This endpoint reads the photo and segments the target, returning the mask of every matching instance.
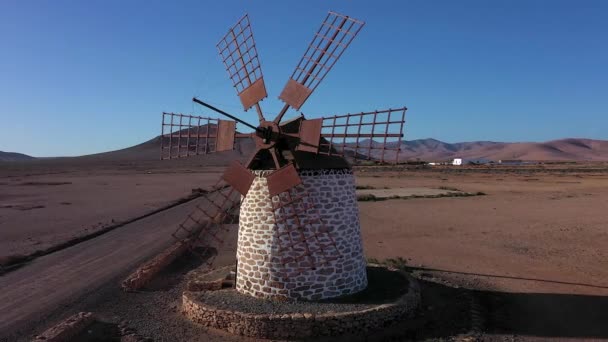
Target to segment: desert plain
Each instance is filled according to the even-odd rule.
[[[432,189],[465,192],[473,196],[420,196],[358,202],[366,257],[373,261],[399,260],[405,268],[433,286],[457,288],[478,298],[481,326],[474,337],[483,340],[532,340],[550,338],[583,339],[608,339],[608,162],[580,162],[524,165],[354,167],[358,187],[365,189]],[[179,275],[194,267],[190,261],[176,266],[173,273],[160,274],[151,287],[141,292],[125,293],[120,288],[120,282],[141,263],[151,258],[174,242],[171,233],[200,199],[193,195],[212,186],[229,160],[243,158],[242,150],[175,161],[158,161],[145,157],[130,158],[127,154],[0,163],[0,257],[3,261],[0,282],[0,341],[26,341],[59,321],[79,311],[94,311],[109,321],[127,321],[141,333],[160,341],[240,340],[238,337],[201,329],[179,315]],[[445,305],[423,302],[425,312],[444,311],[415,338],[434,339],[454,339],[463,333],[457,329],[451,331],[449,298],[443,296]],[[219,251],[218,266],[234,263],[234,237]]]

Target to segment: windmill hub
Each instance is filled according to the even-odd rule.
[[[275,123],[271,121],[262,121],[256,132],[255,138],[256,142],[256,147],[266,149],[273,147],[278,139],[282,135],[279,126]]]

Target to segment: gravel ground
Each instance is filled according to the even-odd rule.
[[[229,266],[223,267],[210,271],[204,269],[206,268],[199,268],[192,271],[187,274],[184,279],[185,282],[192,280],[193,281],[204,282],[215,281],[219,279],[225,279],[229,276],[231,272],[236,270],[235,266],[231,265]]]
[[[158,276],[145,290],[133,293],[118,291],[114,292],[110,300],[99,304],[95,309],[96,314],[107,322],[120,322],[136,330],[139,334],[152,337],[156,341],[243,341],[242,337],[234,336],[218,331],[211,332],[195,324],[184,318],[180,311],[182,293],[186,285],[185,278],[186,273],[199,263],[186,256],[179,259],[167,270]]]

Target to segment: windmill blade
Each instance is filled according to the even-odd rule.
[[[300,142],[297,147],[297,150],[300,151],[318,153],[320,144],[322,130],[323,120],[322,118],[320,119],[302,120],[300,125],[299,134]]]
[[[259,103],[267,95],[255,42],[251,28],[248,15],[246,14],[237,22],[219,42],[217,46],[218,51],[240,99],[245,111],[255,105],[261,121],[264,120]]]
[[[235,136],[236,132],[236,122],[229,120],[218,120],[217,130],[216,147],[216,151],[220,152],[234,149]]]
[[[402,141],[406,107],[400,108],[354,114],[339,115],[323,118],[320,147],[317,153],[328,155],[336,155],[353,159],[354,161],[365,160],[383,163],[399,163],[400,146]]]
[[[292,163],[291,163],[273,172],[265,178],[267,178],[268,189],[271,197],[273,197],[281,193],[288,191],[293,188],[302,183],[302,181],[296,169]]]
[[[313,38],[307,49],[295,69],[279,97],[282,100],[288,105],[298,110],[325,77],[342,54],[364,25],[365,23],[356,19],[330,11]],[[280,122],[279,116],[275,122]],[[284,114],[286,108],[280,115]]]
[[[308,192],[301,186],[291,188],[272,197],[272,208],[276,226],[275,235],[278,242],[278,248],[277,255],[281,263],[285,265],[292,263],[297,263],[302,266],[301,260],[306,259],[308,266],[297,271],[299,273],[325,265],[334,260],[339,258],[340,254],[331,233],[321,218],[320,213]]]
[[[197,155],[206,154],[234,149],[235,138],[251,137],[249,134],[236,134],[236,122],[229,120],[222,120],[206,117],[163,112],[162,119],[160,143],[161,159],[172,159],[183,158]]]
[[[254,174],[237,161],[233,161],[229,167],[227,168],[222,176],[222,179],[231,186],[243,196],[246,196],[255,178]]]
[[[233,229],[238,221],[238,215],[234,214],[238,211],[240,205],[241,195],[237,190],[229,185],[222,176],[212,188],[212,189],[202,196],[195,208],[178,226],[172,235],[177,241],[187,241],[192,251],[201,254],[200,247],[203,247],[204,259],[208,266],[212,265],[215,255],[209,255],[209,251],[224,244],[226,235]]]

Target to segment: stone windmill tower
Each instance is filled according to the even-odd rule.
[[[317,300],[355,293],[367,287],[366,266],[362,245],[354,178],[349,161],[398,162],[406,107],[385,110],[307,119],[302,115],[288,121],[281,120],[291,106],[298,111],[326,75],[363,26],[364,22],[329,11],[279,97],[285,104],[280,113],[271,121],[265,119],[260,103],[267,95],[259,60],[248,16],[241,18],[220,41],[217,47],[245,111],[255,106],[260,124],[254,126],[196,98],[193,101],[231,119],[223,120],[163,112],[161,158],[169,159],[234,149],[236,138],[250,137],[255,140],[256,150],[245,164],[234,162],[228,167],[214,188],[178,228],[174,235],[178,239],[209,246],[221,243],[222,232],[234,226],[227,224],[238,209],[237,290],[256,297]],[[248,134],[236,133],[236,121],[255,131]]]

